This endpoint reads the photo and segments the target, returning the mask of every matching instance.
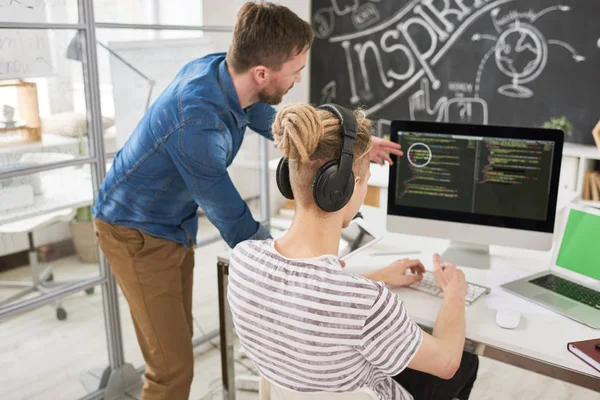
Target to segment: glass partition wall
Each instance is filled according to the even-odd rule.
[[[203,25],[203,15],[216,12],[205,7],[202,0],[0,0],[0,195],[0,257],[12,260],[22,268],[9,269],[0,261],[0,330],[3,340],[0,346],[0,362],[33,379],[61,380],[60,389],[37,394],[24,382],[20,383],[0,381],[1,398],[100,398],[106,395],[124,393],[128,387],[139,384],[144,367],[139,354],[124,354],[120,309],[124,313],[114,278],[97,245],[90,211],[99,187],[116,154],[143,113],[184,63],[207,53],[227,50],[231,36],[234,13],[221,24],[212,26]],[[260,215],[264,225],[269,226],[268,165],[268,141],[250,132],[231,170],[232,178],[246,201],[260,200]],[[76,368],[61,360],[66,353],[78,351],[77,346],[85,347],[90,357]],[[31,328],[32,317],[44,328],[33,342],[24,343],[22,332]],[[199,247],[221,240],[218,231],[210,230],[197,241]],[[33,349],[20,359],[11,359],[10,348],[29,346]],[[72,333],[73,324],[87,323],[86,341]],[[215,337],[219,331],[213,330],[196,337],[193,343],[200,344]],[[56,363],[50,365],[39,357],[41,352],[49,353]]]

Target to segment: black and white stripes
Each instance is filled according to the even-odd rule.
[[[297,391],[351,391],[367,385],[383,399],[412,399],[411,395],[389,377],[400,373],[408,364],[421,344],[421,330],[409,317],[401,301],[382,284],[344,272],[336,257],[329,256],[307,259],[289,259],[279,255],[273,245],[273,239],[262,241],[247,241],[241,243],[233,250],[230,261],[228,298],[233,316],[235,328],[244,351],[266,378],[279,385]]]

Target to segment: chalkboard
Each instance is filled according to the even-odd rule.
[[[318,104],[330,101],[353,107],[362,106],[377,123],[377,135],[389,133],[389,120],[401,119],[515,126],[540,126],[551,118],[565,116],[573,127],[573,133],[565,139],[570,142],[593,144],[592,129],[600,118],[600,23],[596,20],[600,15],[600,2],[566,0],[312,0],[311,21],[316,37],[311,53],[310,103]]]

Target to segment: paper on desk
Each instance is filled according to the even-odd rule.
[[[507,308],[516,310],[525,315],[557,315],[552,311],[525,299],[517,296],[507,291],[500,287],[502,284],[525,277],[531,272],[517,271],[503,271],[493,270],[488,272],[488,285],[491,289],[490,294],[486,296],[486,304],[489,309],[495,310]]]

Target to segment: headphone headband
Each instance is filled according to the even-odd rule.
[[[317,108],[327,110],[335,114],[340,120],[342,127],[344,136],[347,136],[355,140],[357,136],[357,122],[354,115],[352,111],[346,108],[336,104],[332,103],[328,103],[322,105]]]
[[[354,149],[353,151],[354,142],[357,136],[358,125],[355,117],[352,111],[339,105],[332,103],[327,103],[318,107],[318,109],[324,109],[332,112],[339,118],[342,126],[343,140],[343,147],[340,156],[339,166],[336,175],[334,186],[332,189],[341,191],[341,193],[344,193],[352,168],[354,156]]]

